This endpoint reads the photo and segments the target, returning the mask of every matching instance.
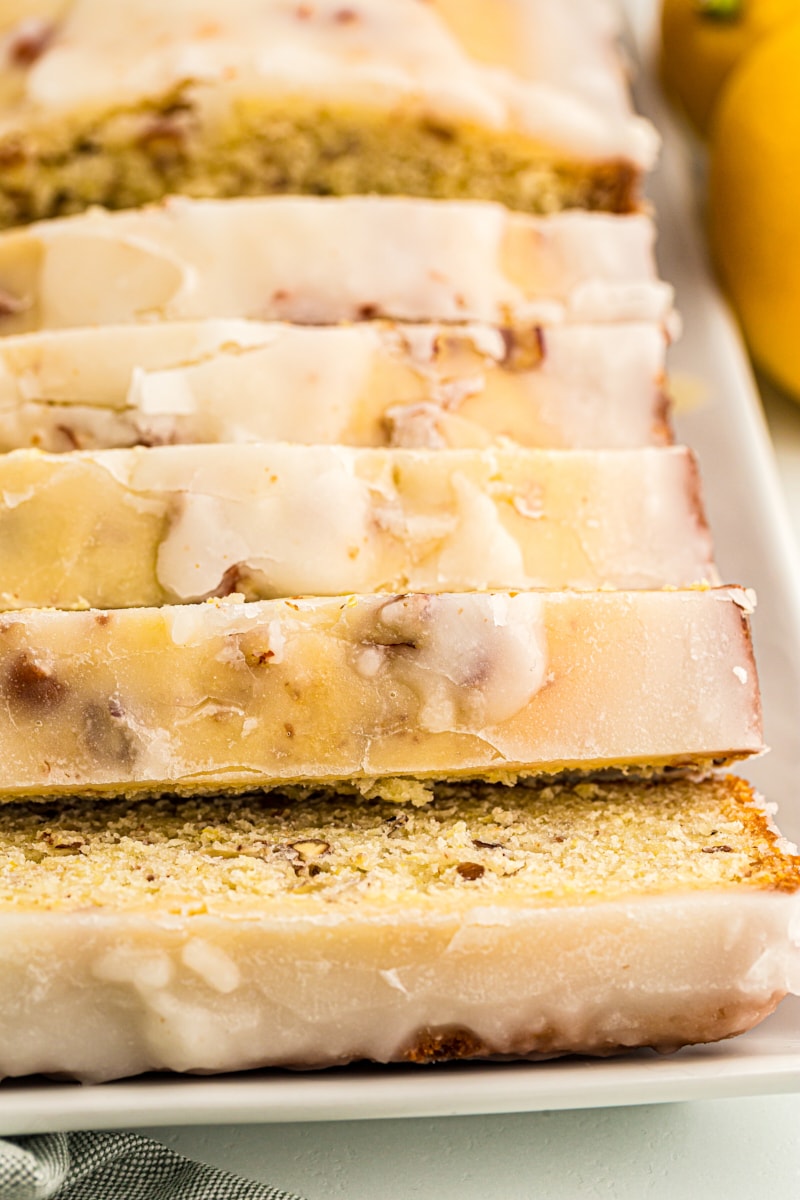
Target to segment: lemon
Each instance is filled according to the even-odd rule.
[[[769,375],[800,399],[800,19],[761,42],[733,73],[721,97],[712,126],[709,180],[709,231],[713,255],[723,280],[738,311],[753,356]]]
[[[685,112],[697,130],[706,136],[721,87],[734,67],[762,39],[786,22],[800,17],[800,0],[663,0],[661,22],[662,33],[661,74],[665,89]]]

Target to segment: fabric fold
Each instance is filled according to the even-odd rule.
[[[298,1196],[255,1181],[249,1181],[178,1155],[159,1142],[135,1133],[80,1132],[76,1133],[56,1133],[0,1140],[0,1200],[168,1200],[302,1200]]]

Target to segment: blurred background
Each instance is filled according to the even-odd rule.
[[[714,270],[736,312],[750,352],[773,439],[795,537],[800,548],[800,204],[800,1],[784,0],[630,0],[628,11],[641,39],[651,47],[651,66],[667,96],[673,113],[696,156],[697,202]]]

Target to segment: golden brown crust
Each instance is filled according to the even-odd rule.
[[[586,207],[618,214],[623,214],[638,211],[641,207],[641,171],[631,163],[623,160],[617,160],[595,166],[590,172]]]
[[[402,1061],[424,1065],[439,1062],[492,1058],[542,1060],[571,1055],[607,1057],[636,1049],[649,1049],[663,1054],[672,1053],[684,1046],[706,1044],[738,1036],[758,1024],[772,1013],[785,995],[783,991],[773,993],[766,1003],[756,1004],[747,1001],[723,1006],[704,1005],[702,998],[650,1031],[643,1041],[632,1030],[629,1042],[584,1039],[577,1043],[568,1033],[553,1026],[538,1030],[527,1037],[519,1037],[512,1052],[499,1052],[465,1027],[422,1029],[402,1056]]]
[[[686,460],[686,488],[688,502],[698,530],[702,532],[711,541],[711,531],[706,515],[706,511],[703,496],[701,475],[698,461],[692,452]]]
[[[422,1064],[462,1059],[490,1057],[492,1052],[490,1048],[470,1031],[462,1028],[450,1029],[425,1029],[420,1031],[412,1045],[403,1054],[403,1060],[411,1063]]]
[[[670,445],[674,443],[672,420],[673,401],[664,381],[657,394],[653,422],[653,430],[654,440],[657,444]]]
[[[790,893],[800,888],[800,857],[788,857],[781,848],[782,838],[766,818],[763,810],[757,805],[754,790],[750,784],[738,777],[730,777],[727,781],[732,803],[738,806],[739,817],[745,828],[745,836],[751,835],[761,843],[766,842],[767,846],[754,852],[750,878],[758,881],[760,886],[773,888],[779,891]]]

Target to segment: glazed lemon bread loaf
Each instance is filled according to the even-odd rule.
[[[762,750],[760,708],[746,613],[749,597],[737,589],[695,591],[405,595],[237,603],[233,601],[148,609],[76,612],[26,610],[0,617],[0,797],[73,793],[84,796],[206,792],[316,781],[349,781],[358,791],[425,796],[424,778],[527,774],[619,768],[635,771],[703,770]]]
[[[315,0],[310,4],[281,0],[129,0],[110,6],[103,0],[32,0],[33,17],[19,19],[16,3],[0,30],[0,222],[8,224],[82,209],[93,203],[128,208],[176,191],[205,197],[297,192],[326,195],[358,192],[491,199],[534,213],[574,206],[624,212],[638,206],[641,173],[653,161],[658,139],[647,123],[631,113],[608,7],[599,0],[574,0],[567,12],[558,0],[441,0],[431,5],[412,0]]]
[[[173,198],[160,205],[120,214],[101,211],[37,224],[0,235],[0,334],[139,321],[237,317],[321,324],[386,317],[409,321],[484,322],[501,325],[547,321],[669,320],[673,291],[657,279],[653,255],[654,228],[648,217],[578,212],[538,218],[512,213],[496,204],[371,197],[327,199],[287,198],[208,201]]]
[[[665,334],[656,322],[536,325],[516,328],[366,322],[351,326],[321,327],[213,319],[204,321],[159,323],[60,330],[0,338],[0,451],[34,446],[50,452],[178,443],[277,441],[375,446],[476,448],[508,442],[542,448],[617,448],[666,444],[671,440],[664,375]]]
[[[280,444],[269,446],[204,445],[52,455],[20,450],[0,457],[0,607],[119,608],[190,602],[238,592],[251,600],[301,595],[388,592],[680,586],[717,582],[710,537],[702,512],[695,459],[684,447],[624,451],[444,450],[381,450]]]
[[[741,1033],[770,1012],[786,992],[800,987],[797,933],[800,861],[775,834],[746,784],[732,778],[697,783],[613,784],[531,788],[441,786],[423,808],[384,802],[353,802],[334,793],[136,804],[3,806],[0,821],[0,1070],[6,1076],[44,1072],[96,1081],[151,1070],[226,1071],[270,1065],[320,1066],[360,1059],[409,1062],[488,1056],[542,1057],[574,1052],[602,1055],[637,1046],[666,1050]]]

